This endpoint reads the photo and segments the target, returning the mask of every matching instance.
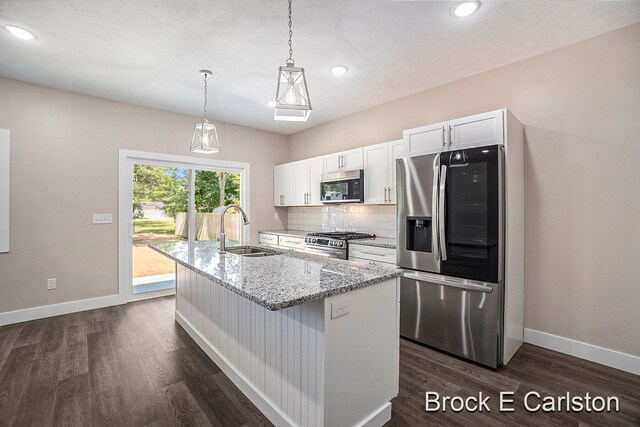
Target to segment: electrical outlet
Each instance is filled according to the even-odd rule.
[[[274,220],[279,220],[279,215],[276,211],[274,214]]]
[[[51,278],[47,279],[47,290],[52,290],[56,289],[57,285],[56,282],[56,278]]]
[[[349,301],[347,300],[342,300],[344,301],[336,302],[332,302],[331,305],[331,318],[334,319],[341,317],[350,313]]]
[[[113,215],[111,214],[93,214],[93,224],[111,224],[113,221]]]

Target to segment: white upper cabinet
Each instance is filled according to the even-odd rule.
[[[323,173],[324,157],[320,156],[311,159],[307,159],[295,162],[279,165],[274,168],[274,206],[293,206],[320,205],[320,180]]]
[[[274,171],[274,206],[289,206],[293,205],[294,188],[293,183],[294,182],[293,177],[294,169],[292,163],[275,166]]]
[[[395,169],[396,171],[395,161],[404,156],[404,144],[403,140],[399,140],[390,142],[368,146],[363,148],[363,152],[365,176],[365,204],[395,204]]]
[[[443,150],[447,146],[446,131],[448,128],[446,122],[442,122],[403,131],[403,137],[405,148],[405,155],[409,157],[419,155],[435,153]]]
[[[323,156],[308,159],[309,181],[308,200],[308,204],[313,205],[321,205],[321,201],[320,184],[321,177],[324,172],[324,160]]]
[[[466,148],[491,145],[500,145],[504,143],[504,109],[467,117],[449,121],[449,145],[450,149]]]
[[[498,110],[416,128],[403,131],[405,155],[409,157],[419,155],[435,153],[442,151],[491,145],[504,145],[504,117],[506,109]]]
[[[351,170],[363,169],[363,148],[358,148],[349,150],[324,156],[324,172],[327,173]]]
[[[388,154],[390,163],[389,168],[389,174],[390,172],[389,180],[388,203],[395,204],[396,202],[396,161],[404,156],[404,140],[398,140],[396,141],[392,141],[388,143]]]
[[[387,195],[389,187],[389,168],[388,143],[383,143],[365,147],[363,148],[364,166],[364,202],[367,204],[380,204],[387,203],[388,198]]]
[[[293,163],[293,183],[294,191],[292,204],[298,206],[306,205],[307,203],[309,191],[309,164],[308,160],[304,160]]]

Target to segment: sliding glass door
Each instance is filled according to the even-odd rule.
[[[134,299],[171,294],[175,291],[175,262],[149,248],[149,244],[165,242],[205,240],[216,240],[220,232],[222,206],[240,203],[241,173],[227,170],[181,167],[167,163],[161,165],[153,163],[134,163],[132,181],[132,250],[131,255],[132,288],[131,292]],[[240,215],[232,210],[225,215],[225,228],[228,244],[238,243],[242,240]]]

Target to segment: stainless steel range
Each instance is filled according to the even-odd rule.
[[[348,259],[348,241],[356,239],[373,238],[374,234],[347,232],[319,232],[317,233],[309,233],[305,238],[306,248],[305,252],[334,258],[344,259]]]

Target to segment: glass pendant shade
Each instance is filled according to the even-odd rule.
[[[293,62],[287,61],[287,65],[279,67],[279,72],[274,116],[274,120],[285,121],[306,121],[310,115],[311,107],[304,69],[299,67],[295,67]]]
[[[195,125],[190,151],[192,152],[209,154],[213,153],[220,152],[219,142],[215,125],[209,123],[206,119]]]

